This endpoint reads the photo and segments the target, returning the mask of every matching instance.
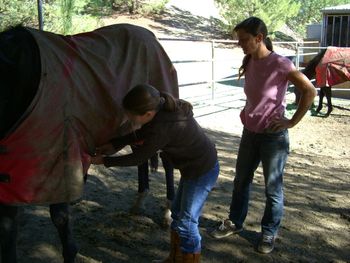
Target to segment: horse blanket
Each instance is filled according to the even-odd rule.
[[[331,86],[345,82],[350,80],[350,48],[328,47],[322,59],[316,68],[316,85],[319,87]]]
[[[81,197],[83,188],[83,177],[89,167],[89,154],[93,153],[96,146],[105,143],[117,134],[124,117],[121,105],[122,99],[129,89],[140,83],[147,83],[178,98],[178,87],[176,71],[167,55],[153,33],[143,28],[127,24],[116,24],[85,33],[67,36],[27,28],[34,37],[39,47],[41,60],[41,79],[36,96],[22,118],[7,136],[0,141],[1,150],[0,159],[0,203],[11,204],[48,204],[75,201]]]

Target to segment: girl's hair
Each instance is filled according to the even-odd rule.
[[[263,36],[263,40],[268,50],[273,51],[273,47],[271,39],[267,37],[268,33],[266,25],[260,18],[254,17],[249,17],[235,26],[233,30],[234,31],[236,32],[241,29],[250,34],[254,36],[256,36],[261,33]],[[239,78],[244,75],[248,63],[251,57],[250,53],[244,57],[241,67],[239,69]]]
[[[158,91],[157,89],[150,85],[146,84],[141,84],[136,86],[127,93],[123,100],[123,108],[128,111],[134,114],[139,115],[144,115],[148,111],[163,109],[166,111],[172,112],[176,111],[179,106],[181,101],[182,104],[189,104],[185,107],[188,107],[192,109],[192,105],[190,103],[180,100],[175,99],[174,97],[167,93],[163,93]]]

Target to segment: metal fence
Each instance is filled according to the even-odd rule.
[[[233,52],[234,48],[238,48],[238,41],[232,40],[208,40],[169,38],[158,38],[164,47],[176,68],[178,72],[179,82],[179,87],[182,88],[199,85],[206,85],[211,88],[211,99],[213,100],[216,96],[216,83],[232,83],[238,85],[243,84],[238,81],[238,70],[241,64],[244,54],[239,48],[237,53]],[[312,49],[315,50],[321,47],[311,47],[311,45],[319,45],[319,41],[306,41],[302,42],[292,41],[282,41],[280,42],[273,42],[274,49],[280,54],[288,57],[295,63],[297,68],[299,69],[304,56],[308,56],[317,54],[317,52],[308,52]]]

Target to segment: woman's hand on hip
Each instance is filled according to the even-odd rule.
[[[288,119],[284,117],[281,117],[283,118],[273,120],[270,125],[268,129],[269,131],[274,132],[278,132],[287,129],[292,128],[294,125],[291,120]]]

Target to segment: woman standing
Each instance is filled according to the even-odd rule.
[[[138,85],[127,93],[123,100],[123,106],[130,121],[142,127],[131,134],[111,140],[109,146],[102,146],[104,150],[113,148],[120,149],[124,146],[138,142],[138,146],[131,154],[120,156],[100,156],[92,157],[92,164],[103,164],[108,167],[113,166],[134,166],[143,163],[160,150],[176,169],[180,170],[181,176],[175,197],[171,207],[171,216],[173,220],[171,224],[171,250],[168,258],[158,262],[199,262],[201,249],[201,238],[198,227],[198,221],[204,204],[217,179],[219,172],[219,166],[215,146],[205,134],[203,130],[194,119],[191,104],[182,100],[177,100],[168,94],[161,93],[150,85]]]
[[[240,115],[244,127],[242,135],[237,159],[232,198],[228,219],[224,220],[220,226],[210,234],[215,238],[222,238],[242,231],[244,223],[248,210],[249,195],[254,173],[261,161],[262,164],[266,196],[265,211],[261,223],[261,236],[257,250],[262,253],[270,253],[274,248],[274,243],[281,221],[283,213],[283,173],[289,151],[289,144],[288,129],[293,127],[301,120],[308,110],[316,94],[316,90],[309,80],[303,74],[296,70],[294,65],[289,59],[277,54],[273,50],[271,41],[267,36],[267,29],[265,23],[257,17],[250,17],[237,25],[234,30],[238,37],[239,44],[243,50],[245,56],[239,71],[239,76],[245,76],[244,91],[247,97],[246,104]],[[297,88],[301,95],[297,109],[291,119],[284,118],[284,113],[286,105],[285,98],[289,80]]]

